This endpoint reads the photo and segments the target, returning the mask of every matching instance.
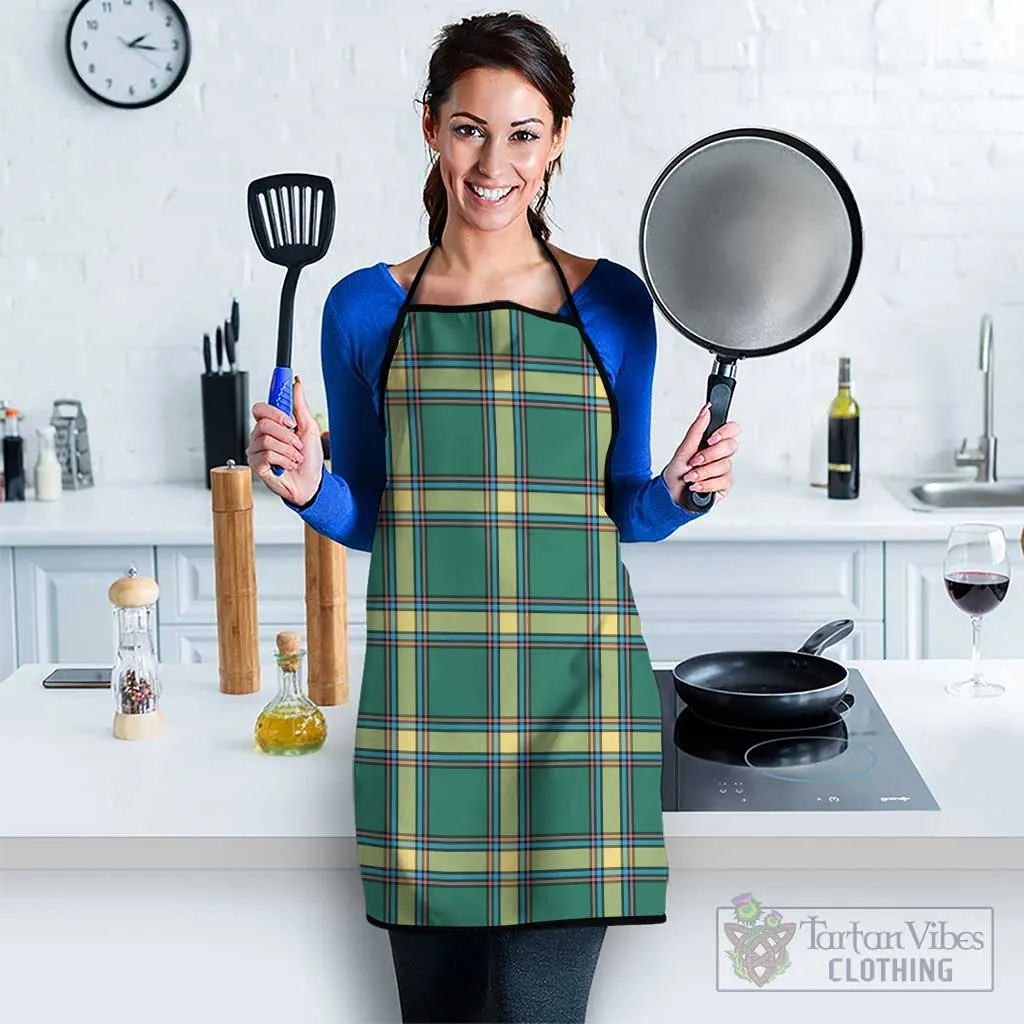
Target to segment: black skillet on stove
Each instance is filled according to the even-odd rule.
[[[844,712],[842,701],[848,687],[848,673],[844,665],[821,656],[820,652],[846,638],[854,629],[854,621],[846,619],[831,622],[815,631],[798,651],[731,651],[702,654],[680,662],[673,670],[676,691],[695,715],[719,725],[750,729],[783,729],[821,722]]]

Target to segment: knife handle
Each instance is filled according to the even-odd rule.
[[[223,360],[223,331],[221,327],[216,328],[216,348],[217,370],[218,374],[222,372]]]
[[[235,373],[236,365],[236,357],[234,333],[230,322],[226,322],[224,329],[224,341],[225,351],[230,371]]]
[[[206,375],[210,375],[212,371],[212,363],[210,338],[209,334],[204,334],[203,339],[203,357]]]
[[[293,380],[291,367],[276,367],[273,371],[268,400],[269,404],[283,412],[288,416],[292,418],[292,386]],[[283,467],[274,465],[271,470],[278,477],[284,472]]]

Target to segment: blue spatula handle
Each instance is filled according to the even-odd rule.
[[[273,371],[268,400],[269,404],[283,412],[291,418],[293,414],[293,375],[290,367],[276,367]],[[282,475],[284,471],[283,467],[274,465],[271,470],[277,476]]]

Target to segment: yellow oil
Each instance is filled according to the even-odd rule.
[[[276,755],[301,755],[319,750],[326,740],[327,728],[325,717],[317,706],[308,701],[301,704],[284,704],[267,706],[259,715],[255,727],[255,741],[263,752]]]

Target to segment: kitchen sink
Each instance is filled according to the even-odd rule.
[[[889,486],[895,496],[911,509],[918,511],[929,511],[971,509],[1024,509],[1024,480],[1001,481],[988,483],[961,479],[932,479],[928,480],[892,481]]]

